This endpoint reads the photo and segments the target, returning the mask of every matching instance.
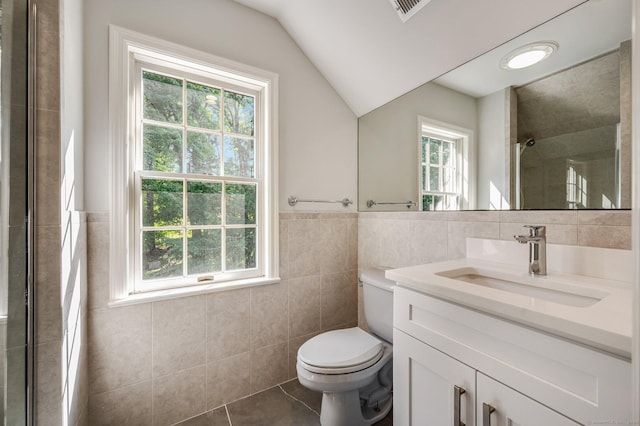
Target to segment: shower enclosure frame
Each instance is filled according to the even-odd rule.
[[[25,293],[26,313],[26,373],[25,381],[26,385],[25,394],[26,410],[25,417],[27,426],[35,425],[35,309],[36,303],[35,294],[36,252],[35,247],[36,237],[35,233],[36,203],[36,151],[35,147],[36,129],[36,98],[37,88],[36,84],[37,54],[37,6],[35,0],[26,0],[28,13],[27,22],[27,152],[27,242],[27,264]]]

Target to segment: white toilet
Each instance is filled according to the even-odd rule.
[[[372,335],[357,327],[326,332],[312,338],[300,347],[297,357],[297,375],[301,384],[312,390],[323,392],[320,421],[323,426],[368,426],[384,418],[392,408],[392,386],[393,292],[394,283],[385,278],[383,269],[367,269],[362,271],[360,278],[363,288],[365,316]]]

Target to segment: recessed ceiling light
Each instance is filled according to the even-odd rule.
[[[540,41],[522,46],[512,51],[503,57],[500,62],[500,66],[502,69],[509,70],[520,69],[531,66],[547,58],[556,51],[558,50],[559,46],[557,42],[551,41]]]

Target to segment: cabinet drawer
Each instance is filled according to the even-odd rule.
[[[630,362],[555,336],[485,314],[408,289],[397,287],[394,296],[394,327],[428,344],[483,373],[519,391],[533,399],[581,423],[593,423],[601,421],[626,423],[631,420],[631,369]]]
[[[543,425],[548,426],[579,426],[579,424],[552,410],[482,374],[477,373],[477,426],[506,425],[535,426]]]

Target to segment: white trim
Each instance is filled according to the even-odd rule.
[[[267,71],[115,26],[109,25],[109,140],[112,145],[110,175],[111,188],[110,243],[110,298],[112,302],[130,297],[135,276],[130,253],[134,246],[135,237],[131,231],[135,229],[132,212],[134,191],[130,190],[134,184],[132,171],[136,169],[129,151],[134,139],[132,120],[133,111],[127,107],[135,86],[130,83],[136,56],[143,55],[145,59],[154,58],[159,61],[166,61],[176,66],[213,74],[222,79],[238,81],[256,88],[261,95],[259,108],[264,112],[264,124],[257,130],[264,141],[265,150],[261,154],[263,161],[262,165],[256,164],[256,174],[260,166],[265,188],[271,189],[264,196],[262,213],[264,226],[267,230],[266,241],[257,242],[264,245],[263,254],[264,276],[255,283],[279,281],[278,274],[278,184],[278,75]],[[216,288],[208,291],[231,287],[215,283]]]
[[[266,279],[268,278],[253,279],[239,280],[213,284],[211,283],[201,285],[184,287],[133,294],[121,299],[113,300],[108,303],[108,307],[117,307],[175,298],[180,297],[184,297],[217,292],[279,283],[281,278]]]
[[[474,158],[475,152],[475,142],[474,133],[472,130],[419,115],[417,120],[418,128],[418,183],[418,209],[422,212],[422,163],[421,159],[422,139],[423,132],[429,132],[460,140],[457,144],[458,168],[456,179],[460,190],[460,201],[457,208],[461,210],[476,209],[475,164]],[[463,184],[464,180],[467,180],[467,186]]]

